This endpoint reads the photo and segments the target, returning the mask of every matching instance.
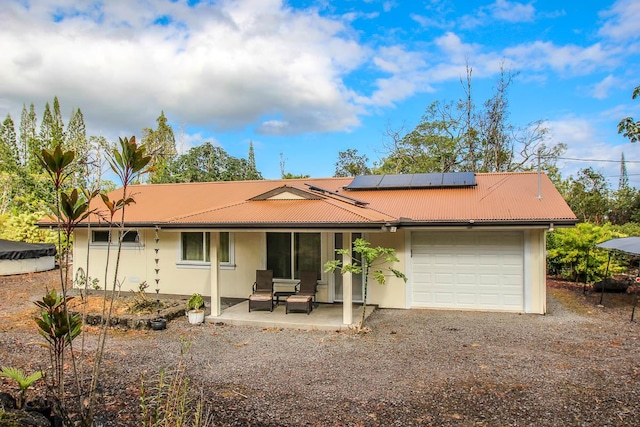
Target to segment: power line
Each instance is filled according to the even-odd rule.
[[[621,163],[621,160],[598,159],[585,159],[575,158],[561,157],[556,158],[559,160],[577,161],[588,162],[600,162],[617,163]],[[627,160],[625,158],[625,163],[639,163],[640,165],[640,159],[639,161]]]

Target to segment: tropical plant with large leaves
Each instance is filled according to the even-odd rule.
[[[39,333],[46,341],[44,345],[49,351],[53,373],[53,386],[57,393],[56,397],[60,403],[64,398],[65,383],[64,378],[65,349],[82,332],[82,320],[79,314],[70,314],[67,303],[74,298],[60,293],[53,289],[40,300],[34,303],[40,310],[40,317],[35,317],[35,322],[39,329]]]
[[[17,384],[19,388],[19,393],[16,402],[17,409],[22,409],[26,401],[26,395],[27,391],[37,380],[41,379],[44,374],[43,371],[36,371],[31,374],[27,375],[24,370],[13,367],[3,366],[0,370],[0,376],[14,380]]]

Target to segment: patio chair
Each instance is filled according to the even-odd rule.
[[[266,310],[273,311],[273,270],[256,270],[256,280],[253,285],[253,292],[249,297],[249,313],[253,310]]]
[[[311,296],[314,305],[316,305],[315,298],[317,291],[318,280],[317,279],[317,272],[313,271],[301,271],[300,274],[300,282],[295,285],[296,294],[294,295],[301,296]]]

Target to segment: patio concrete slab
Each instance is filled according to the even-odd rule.
[[[282,303],[271,312],[267,311],[248,311],[248,300],[224,309],[220,316],[206,316],[206,322],[222,322],[232,325],[256,326],[264,328],[287,328],[311,330],[341,330],[348,329],[359,323],[362,313],[362,305],[353,305],[352,325],[345,325],[342,321],[343,304],[317,304],[309,314],[295,312],[286,314],[285,303]],[[367,318],[375,310],[375,306],[367,306],[366,314]]]

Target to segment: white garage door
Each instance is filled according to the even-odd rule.
[[[520,311],[524,310],[523,279],[523,232],[465,232],[453,231],[451,232],[413,232],[412,237],[412,306],[433,308]]]

